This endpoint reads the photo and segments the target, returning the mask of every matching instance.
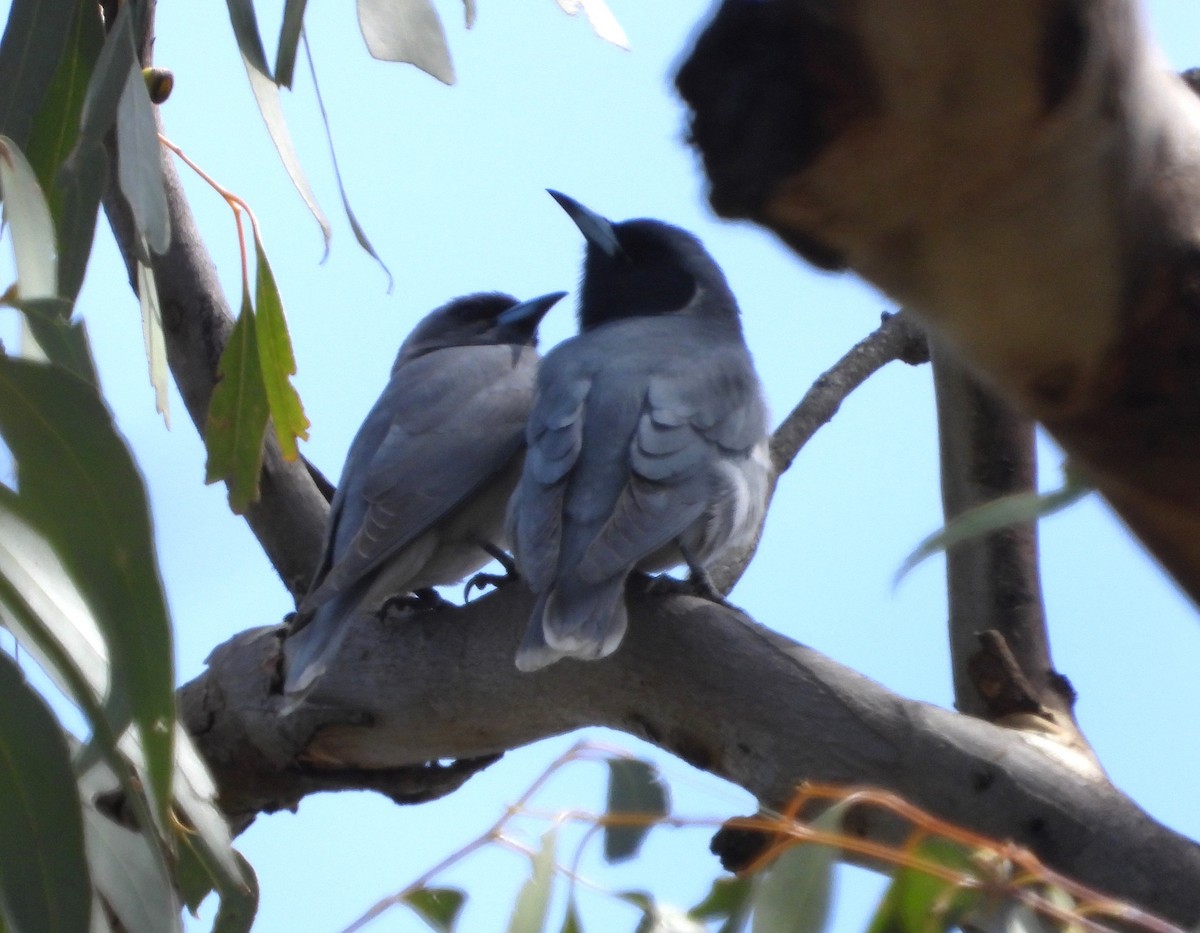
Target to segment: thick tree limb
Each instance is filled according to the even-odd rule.
[[[693,111],[692,135],[704,157],[713,205],[723,216],[751,218],[773,229],[800,254],[827,268],[852,268],[922,316],[949,346],[1017,406],[1049,427],[1125,520],[1195,599],[1200,597],[1200,330],[1200,100],[1164,64],[1144,32],[1133,0],[911,0],[842,0],[830,3],[786,0],[775,3],[725,3],[678,74],[678,87]]]
[[[631,627],[619,652],[600,662],[565,661],[534,674],[519,674],[512,661],[531,608],[531,597],[516,583],[465,606],[422,612],[355,629],[311,700],[292,717],[279,718],[277,629],[255,629],[216,649],[207,672],[181,690],[181,712],[219,780],[222,804],[240,824],[258,810],[291,804],[313,789],[309,774],[325,765],[342,785],[373,769],[401,769],[445,758],[477,758],[587,725],[606,725],[645,738],[689,762],[746,787],[767,805],[780,806],[802,779],[886,787],[945,818],[988,835],[1027,845],[1054,868],[1182,923],[1200,922],[1200,848],[1152,820],[1112,787],[1088,761],[1032,736],[902,698],[811,650],[751,622],[739,613],[694,597],[649,595],[637,581],[631,588]]]

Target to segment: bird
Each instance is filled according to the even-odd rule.
[[[549,191],[587,240],[577,312],[579,333],[555,347],[542,359],[526,437],[528,450],[507,517],[517,568],[536,598],[530,621],[515,660],[520,671],[535,671],[564,658],[599,660],[617,649],[628,627],[624,585],[632,571],[655,572],[686,563],[695,590],[719,600],[707,571],[724,556],[753,541],[765,517],[770,477],[766,403],[742,330],[736,300],[718,264],[692,233],[655,219],[634,219],[615,224],[564,194]]]
[[[353,439],[328,514],[321,561],[284,639],[285,692],[293,709],[311,690],[337,652],[354,618],[378,614],[395,594],[411,593],[433,604],[441,601],[432,587],[457,582],[503,554],[506,506],[520,472],[538,359],[536,330],[544,314],[567,293],[555,292],[522,302],[504,293],[480,293],[458,298],[434,310],[419,322],[400,347],[387,384]]]

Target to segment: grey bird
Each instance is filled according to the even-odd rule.
[[[531,406],[538,359],[536,331],[542,317],[566,293],[560,291],[524,302],[500,293],[477,294],[453,300],[423,318],[401,346],[388,383],[352,442],[329,513],[321,562],[284,643],[286,668],[285,689],[293,706],[307,694],[339,649],[350,624],[362,614],[377,615],[391,596],[410,592],[438,602],[433,586],[454,583],[478,570],[507,546],[504,530],[506,506],[520,472],[524,451],[524,430]]]
[[[550,191],[588,240],[578,311],[579,334],[554,348],[542,361],[527,433],[528,453],[509,511],[509,531],[519,572],[537,597],[532,617],[516,659],[517,668],[531,672],[565,657],[594,660],[615,652],[628,626],[624,586],[631,571],[655,572],[686,563],[699,590],[715,595],[706,571],[726,554],[752,541],[764,518],[769,487],[767,413],[760,384],[742,334],[736,301],[719,266],[692,234],[657,220],[640,219],[614,224],[564,195]]]

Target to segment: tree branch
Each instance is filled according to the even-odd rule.
[[[773,432],[770,448],[772,471],[767,501],[772,499],[781,474],[788,470],[799,452],[823,425],[831,421],[847,397],[873,374],[892,361],[900,360],[913,366],[928,362],[929,356],[923,332],[908,313],[901,311],[895,314],[884,314],[880,327],[858,343],[817,379],[797,405]],[[762,530],[760,525],[759,534],[738,553],[727,556],[721,563],[710,569],[710,575],[719,592],[728,593],[742,576],[757,550]]]
[[[516,583],[464,607],[415,612],[387,621],[356,626],[310,702],[289,717],[279,717],[277,629],[257,629],[238,636],[213,652],[208,672],[181,689],[181,714],[217,777],[222,805],[241,825],[257,811],[292,805],[313,788],[308,773],[327,768],[343,786],[373,769],[407,768],[446,758],[476,758],[592,724],[624,730],[746,788],[769,806],[782,806],[802,779],[889,788],[936,814],[989,836],[1025,844],[1048,864],[1088,884],[1188,925],[1200,921],[1200,848],[1151,819],[1111,786],[1089,760],[1035,737],[903,698],[727,608],[690,596],[650,594],[640,577],[630,586],[631,628],[619,652],[598,663],[566,661],[534,674],[520,674],[512,662],[533,601]],[[886,836],[889,827],[870,824],[868,831]]]
[[[1036,523],[1010,527],[952,546],[946,554],[951,654],[956,705],[961,712],[994,720],[1018,713],[1042,713],[1065,730],[1072,740],[1086,747],[1073,719],[1074,694],[1065,679],[1053,669],[1041,590]],[[935,343],[932,349],[935,394],[938,412],[943,508],[946,523],[970,509],[1008,495],[1037,491],[1034,423],[1015,412],[970,374],[954,356]],[[982,632],[994,633],[988,642],[999,654],[987,652],[979,640]],[[986,657],[1011,659],[1012,664],[985,664]]]
[[[165,255],[151,255],[151,264],[157,285],[169,366],[193,422],[203,437],[212,390],[217,380],[217,364],[234,322],[219,282],[214,265],[200,236],[169,153],[160,148],[171,227],[171,244]],[[259,500],[244,513],[248,524],[290,592],[297,598],[308,588],[319,553],[327,510],[327,481],[302,458],[290,463],[283,458],[272,430],[265,436]],[[126,265],[131,287],[136,292],[136,233],[131,212],[121,192],[117,177],[119,154],[113,132],[107,141],[109,176],[103,203],[112,230]],[[143,43],[143,65],[150,65],[150,41]],[[153,17],[153,4],[146,4],[148,19]],[[152,34],[152,23],[146,23],[146,36]],[[161,132],[161,118],[156,109],[156,119]]]
[[[839,0],[823,4],[792,0],[774,3],[725,2],[678,73],[677,86],[693,111],[692,136],[704,159],[713,207],[725,217],[748,217],[772,229],[798,253],[825,268],[851,268],[921,315],[945,343],[1022,411],[1046,424],[1112,505],[1195,600],[1200,597],[1200,317],[1200,102],[1180,78],[1163,69],[1132,0],[911,0]]]

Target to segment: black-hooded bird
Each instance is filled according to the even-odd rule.
[[[696,581],[708,581],[706,569],[754,538],[764,517],[769,487],[767,413],[760,384],[742,334],[737,303],[720,268],[693,234],[649,218],[612,223],[567,196],[550,191],[588,241],[578,309],[579,334],[554,348],[541,363],[527,434],[528,453],[509,511],[509,533],[519,571],[536,596],[535,608],[515,663],[523,671],[537,670],[562,658],[599,659],[616,650],[629,624],[623,590],[632,571],[655,572],[686,563]]]

